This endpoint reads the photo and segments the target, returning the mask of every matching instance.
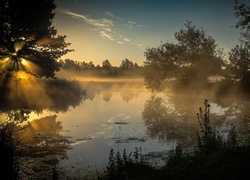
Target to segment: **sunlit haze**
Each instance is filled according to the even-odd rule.
[[[187,21],[191,21],[198,28],[203,27],[207,34],[213,37],[217,42],[220,48],[223,48],[227,52],[238,43],[239,31],[232,27],[236,24],[237,20],[234,15],[233,0],[212,0],[208,1],[202,0],[177,0],[175,1],[167,0],[74,0],[56,0],[57,7],[55,13],[55,17],[53,21],[54,25],[58,31],[58,34],[67,36],[66,41],[72,44],[70,48],[75,49],[62,58],[69,58],[73,60],[89,62],[91,61],[96,65],[101,65],[104,60],[108,59],[113,66],[119,66],[122,60],[126,58],[142,66],[145,59],[144,54],[146,48],[157,47],[163,42],[175,42],[174,34],[182,28]],[[242,2],[248,2],[245,0]]]

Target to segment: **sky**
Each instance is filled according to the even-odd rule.
[[[238,20],[234,17],[234,0],[141,0],[55,0],[57,7],[55,11],[55,16],[53,20],[53,25],[57,30],[57,35],[67,35],[65,41],[72,44],[68,47],[75,50],[62,57],[63,59],[67,58],[78,61],[92,62],[96,65],[101,65],[104,60],[108,59],[112,66],[120,66],[121,62],[126,58],[135,63],[142,66],[145,59],[144,54],[147,48],[157,47],[166,42],[170,42],[177,43],[174,36],[176,32],[180,32],[181,28],[185,29],[185,22],[190,21],[198,28],[202,28],[206,31],[206,35],[213,37],[218,44],[218,48],[223,48],[226,54],[236,45],[239,44],[240,31],[233,27]],[[248,0],[239,0],[249,6]]]

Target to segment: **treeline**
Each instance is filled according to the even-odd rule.
[[[138,64],[131,61],[126,58],[127,59],[122,60],[122,61],[119,67],[115,66],[114,66],[110,63],[108,59],[104,60],[101,65],[95,65],[91,60],[90,62],[80,61],[71,60],[71,59],[60,60],[60,65],[61,69],[65,70],[74,71],[78,73],[82,73],[86,75],[96,76],[100,77],[104,77],[108,76],[115,77],[126,76],[130,77],[133,76],[142,77],[143,75],[143,67],[138,65]]]

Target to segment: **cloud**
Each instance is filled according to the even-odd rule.
[[[144,26],[138,24],[137,22],[129,20],[127,25],[128,25],[129,28],[139,27],[140,28]]]
[[[107,11],[105,11],[105,15],[109,16],[114,17],[114,16],[111,12]]]
[[[111,19],[116,19],[117,21],[118,22],[114,23],[114,21],[110,19],[103,18],[95,19],[91,18],[88,16],[81,14],[76,13],[66,9],[65,9],[60,8],[56,10],[60,12],[60,13],[65,14],[71,17],[72,18],[82,21],[91,26],[93,26],[90,28],[95,30],[94,31],[98,32],[98,35],[103,38],[114,42],[119,44],[122,45],[126,43],[131,43],[129,44],[134,45],[129,38],[125,37],[114,30],[115,26],[115,24],[121,24],[125,21],[127,23],[122,25],[125,25],[129,27],[129,28],[138,27],[143,27],[143,26],[134,21],[128,21],[124,19],[117,17],[112,13],[108,11],[105,11],[105,15],[106,15],[113,18]]]
[[[98,32],[99,36],[100,36],[109,40],[114,41],[116,40],[114,39],[116,38],[112,37],[113,33],[113,28],[114,24],[112,20],[107,19],[103,18],[99,19],[94,19],[86,16],[82,14],[75,13],[67,9],[58,9],[58,11],[64,14],[68,15],[73,18],[76,19],[80,20],[88,24],[89,25],[94,26],[94,29]],[[108,14],[111,15],[111,13]]]
[[[112,37],[113,36],[107,33],[109,32],[105,31],[100,31],[99,34],[100,36],[108,39],[112,41],[114,41],[116,40]]]
[[[110,27],[114,26],[113,22],[112,20],[104,19],[106,18],[100,19],[93,19],[81,14],[79,14],[69,11],[71,10],[65,9],[58,9],[58,11],[64,14],[68,15],[73,18],[80,20],[82,20],[86,23],[94,26],[98,28],[104,29],[107,28],[109,29]]]
[[[126,42],[130,42],[131,40],[127,38],[122,39]]]

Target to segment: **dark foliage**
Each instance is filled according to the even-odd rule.
[[[52,25],[52,20],[54,17],[54,12],[56,5],[53,0],[35,0],[37,1],[21,0],[17,1],[13,0],[2,0],[0,3],[0,73],[3,76],[13,71],[19,71],[21,70],[39,77],[45,76],[46,77],[54,77],[55,71],[59,71],[59,64],[57,61],[60,57],[72,50],[66,49],[70,44],[65,42],[65,36],[58,36],[56,30]]]
[[[19,168],[20,170],[19,161],[20,152],[18,149],[19,142],[15,134],[14,129],[12,126],[12,125],[1,124],[0,127],[0,173],[1,177],[3,177],[7,180],[15,180],[19,179]]]

